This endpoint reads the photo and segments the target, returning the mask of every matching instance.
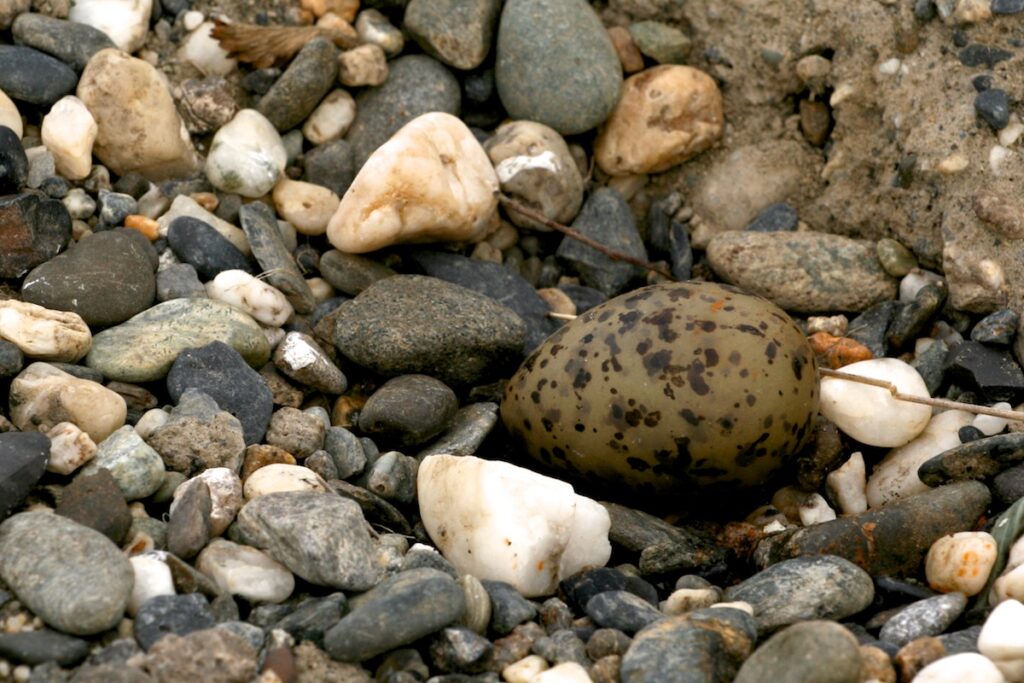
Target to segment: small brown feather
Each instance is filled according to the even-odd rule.
[[[318,37],[328,38],[340,48],[347,49],[357,46],[359,42],[355,31],[348,23],[339,28],[327,28],[312,26],[261,26],[250,24],[229,24],[217,20],[211,34],[230,55],[241,62],[253,64],[257,68],[268,68],[279,60],[285,62],[289,60],[311,40]]]

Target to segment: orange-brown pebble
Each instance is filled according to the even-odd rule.
[[[946,655],[946,649],[938,638],[930,636],[926,636],[914,640],[902,647],[893,658],[899,679],[903,683],[910,683],[923,668]]]
[[[300,0],[301,7],[313,13],[316,17],[320,17],[328,13],[334,13],[343,19],[348,22],[353,22],[360,6],[359,0]]]
[[[883,649],[870,645],[861,645],[860,650],[862,665],[861,681],[876,681],[880,683],[896,683],[897,675],[889,656]]]
[[[216,194],[209,192],[197,192],[191,194],[190,197],[203,208],[209,211],[215,211],[219,204],[219,199]]]
[[[873,355],[867,347],[853,339],[845,337],[836,337],[824,332],[817,332],[807,338],[816,355],[824,364],[833,369],[837,369],[856,362],[872,359]]]
[[[276,446],[255,444],[248,446],[245,451],[240,477],[244,481],[255,471],[267,465],[274,464],[281,464],[296,465],[296,460],[292,454]]]
[[[331,425],[349,428],[354,426],[358,417],[358,413],[362,408],[366,401],[366,397],[360,396],[342,396],[337,399],[334,405],[331,415]]]
[[[619,26],[608,28],[608,34],[611,39],[624,71],[628,74],[638,72],[644,68],[643,56],[634,42],[631,34],[627,28]]]
[[[159,224],[154,220],[146,216],[137,214],[131,214],[126,217],[124,221],[125,227],[136,230],[143,234],[149,241],[155,241],[159,236]]]

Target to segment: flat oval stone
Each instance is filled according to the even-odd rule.
[[[1012,432],[963,443],[937,455],[923,463],[918,470],[918,475],[922,482],[930,486],[936,486],[954,481],[960,481],[970,479],[981,480],[988,479],[1024,460],[1024,433]]]
[[[114,48],[115,44],[106,34],[90,25],[53,17],[42,14],[26,12],[16,18],[11,28],[16,43],[30,47],[52,55],[79,72],[83,70],[93,54],[107,48]]]
[[[119,323],[148,308],[154,301],[156,290],[155,271],[157,256],[148,239],[136,230],[116,229],[96,233],[80,241],[70,250],[35,268],[25,279],[22,286],[22,300],[52,309],[77,313],[87,324],[105,327]]]
[[[101,533],[49,512],[36,511],[17,514],[0,525],[0,577],[14,592],[22,603],[52,627],[73,635],[91,635],[110,629],[120,621],[130,598],[134,577],[130,563],[117,546]]]
[[[211,280],[221,272],[228,270],[253,271],[250,262],[240,250],[212,226],[201,219],[189,216],[179,216],[170,223],[167,230],[167,238],[170,248],[179,259],[193,266],[202,281]]]
[[[37,194],[27,194],[0,196],[0,278],[16,278],[22,276],[32,268],[57,255],[68,243],[71,237],[71,217],[61,201],[41,199]]]
[[[261,328],[250,316],[227,304],[205,299],[176,299],[159,304],[115,327],[105,330],[94,337],[92,348],[86,358],[86,365],[101,372],[106,378],[127,382],[146,382],[164,378],[181,351],[221,340],[240,353],[251,366],[260,367],[271,357],[269,343]]]
[[[955,592],[941,595],[914,602],[902,609],[885,623],[880,632],[879,640],[901,647],[918,638],[926,636],[935,636],[944,632],[963,612],[967,604],[967,597],[962,593]]]
[[[509,0],[504,7],[499,25],[495,76],[499,97],[512,118],[537,121],[553,128],[563,135],[579,134],[597,126],[609,116],[618,100],[622,84],[622,72],[616,51],[598,15],[585,0]]]
[[[0,657],[31,665],[53,662],[61,666],[69,666],[77,664],[89,654],[90,645],[88,641],[43,628],[39,630],[0,634]]]
[[[0,520],[5,518],[22,503],[45,472],[50,450],[50,441],[45,435],[38,432],[7,432],[0,435]]]
[[[287,131],[301,123],[313,110],[334,84],[338,70],[338,51],[330,40],[323,38],[316,38],[305,44],[281,76],[259,102],[256,108],[280,131]]]
[[[64,63],[36,49],[22,46],[2,45],[0,49],[0,89],[11,98],[36,105],[49,106],[75,89],[78,79],[74,71]]]

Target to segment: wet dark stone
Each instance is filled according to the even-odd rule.
[[[791,231],[795,230],[799,221],[799,217],[796,210],[789,204],[784,202],[779,202],[768,206],[761,210],[755,218],[746,226],[746,230],[758,232],[768,232]]]
[[[0,45],[0,89],[13,99],[40,106],[49,107],[62,97],[73,92],[79,78],[67,64],[43,52],[29,47],[9,45]]]
[[[645,600],[627,591],[606,591],[595,596],[587,602],[585,612],[598,626],[617,629],[627,634],[633,634],[653,622],[664,617],[662,613]]]
[[[297,642],[308,640],[322,647],[324,633],[338,622],[344,614],[347,608],[347,601],[344,594],[339,592],[323,597],[309,598],[303,601],[289,614],[273,624],[273,628],[285,630],[293,636]]]
[[[536,607],[519,593],[512,585],[500,581],[482,580],[481,582],[491,599],[492,613],[491,611],[490,629],[497,634],[504,635],[510,633],[517,625],[533,619],[537,613]]]
[[[992,87],[992,76],[989,74],[980,74],[972,78],[972,85],[975,89],[975,91],[979,93]]]
[[[105,33],[92,26],[36,13],[23,13],[16,18],[11,28],[15,42],[52,55],[78,72],[83,70],[91,57],[100,50],[117,47]]]
[[[282,75],[278,78],[259,102],[256,108],[280,131],[284,132],[300,124],[313,110],[331,88],[337,76],[337,49],[328,38],[318,37],[306,43],[289,65]]]
[[[1013,53],[1004,49],[992,47],[975,43],[968,45],[959,51],[958,57],[961,63],[966,66],[973,67],[985,66],[989,69],[993,69],[995,65],[1000,62],[1013,58]]]
[[[884,301],[872,306],[850,321],[846,336],[867,346],[874,356],[879,358],[886,356],[888,348],[886,333],[891,321],[902,304],[896,301]]]
[[[946,343],[941,340],[936,340],[921,353],[917,354],[910,364],[917,370],[924,380],[930,395],[934,396],[944,383],[945,373],[945,361],[949,348]]]
[[[1009,15],[1021,13],[1024,9],[1024,0],[993,0],[991,7],[992,13],[996,15]]]
[[[693,263],[693,254],[688,234],[684,225],[673,219],[663,201],[657,201],[652,203],[647,215],[647,226],[650,237],[649,242],[655,249],[667,255],[672,273],[677,280],[684,281],[690,279]]]
[[[26,183],[28,174],[28,160],[21,141],[13,130],[5,126],[0,126],[0,194],[11,194],[16,192]]]
[[[40,432],[8,432],[0,434],[0,521],[8,517],[14,510],[18,508],[35,486],[44,473],[49,457],[50,439]]]
[[[971,331],[970,337],[972,341],[994,345],[1005,346],[1009,345],[1015,337],[1020,317],[1016,311],[1008,308],[1004,308],[990,314],[978,322]]]
[[[996,500],[1003,506],[1009,506],[1024,496],[1024,465],[1017,465],[1007,469],[995,476],[992,482],[992,493]]]
[[[183,636],[191,632],[213,627],[216,622],[206,597],[198,593],[186,593],[179,595],[166,595],[153,597],[145,602],[139,609],[134,622],[134,630],[136,639],[142,648],[147,651],[166,634],[173,633]]]
[[[125,538],[132,524],[132,517],[125,498],[109,470],[101,468],[92,474],[79,474],[62,492],[55,513],[66,517],[102,533],[119,545]]]
[[[368,257],[354,254],[348,254],[333,249],[324,253],[320,260],[320,270],[323,278],[340,292],[352,296],[356,296],[372,284],[377,281],[396,274],[394,270]]]
[[[987,479],[1024,460],[1024,434],[1018,431],[979,439],[962,444],[933,457],[921,465],[918,471],[918,475],[922,482],[930,486],[938,486],[947,482],[973,479],[980,480]]]
[[[0,633],[0,658],[31,665],[53,662],[61,666],[72,666],[77,664],[88,656],[90,645],[88,641],[45,628],[38,630],[13,633]]]
[[[203,281],[210,281],[223,271],[236,269],[252,273],[253,269],[249,260],[229,241],[206,222],[189,216],[181,216],[172,221],[168,229],[167,239],[172,251],[180,260],[193,266]]]
[[[984,433],[978,428],[971,425],[965,425],[958,430],[958,437],[963,445],[964,444],[979,440],[985,437]]]
[[[71,237],[71,217],[61,201],[41,198],[36,194],[25,193],[0,197],[0,279],[20,277],[34,267],[54,257],[67,245]]]
[[[966,389],[977,392],[986,401],[991,403],[1006,401],[1016,405],[1024,396],[1024,372],[1009,352],[993,348],[974,341],[965,341],[951,347],[946,358],[946,376],[948,380]]]
[[[613,543],[639,555],[639,568],[643,575],[658,575],[681,571],[697,571],[706,572],[718,566],[726,558],[726,549],[711,536],[686,525],[674,526],[651,514],[612,503],[604,503],[611,520],[609,538]],[[580,573],[563,581],[560,590],[577,609],[581,610],[587,599],[597,593],[592,592],[577,603],[572,596],[575,585],[590,573]],[[633,577],[627,577],[623,585],[615,583],[611,589],[628,589],[649,600],[653,587],[641,589]]]
[[[995,88],[991,88],[978,93],[974,102],[975,109],[978,114],[993,130],[998,131],[1006,127],[1009,123],[1010,107],[1009,99],[1005,91]]]
[[[912,302],[906,304],[897,310],[887,329],[887,340],[890,346],[895,349],[902,349],[918,337],[932,317],[940,310],[946,299],[946,292],[944,288],[934,285],[926,285],[919,290]]]
[[[551,635],[536,639],[531,646],[531,653],[539,655],[553,664],[559,664],[567,662],[576,662],[585,667],[589,665],[584,642],[573,629],[554,631]]]
[[[24,355],[20,349],[12,343],[5,340],[0,340],[0,377],[12,377],[18,374],[24,366]]]

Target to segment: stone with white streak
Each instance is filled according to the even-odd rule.
[[[497,225],[497,204],[498,178],[484,150],[464,123],[454,116],[432,111],[408,123],[370,156],[346,193],[328,226],[327,235],[333,247],[347,253],[364,253],[401,243],[450,242],[475,242],[487,236]]]
[[[74,0],[68,16],[69,21],[88,25],[105,33],[119,49],[131,54],[143,46],[149,26],[153,0]]]
[[[76,313],[52,310],[35,304],[10,299],[0,301],[0,338],[16,345],[26,357],[40,360],[76,363],[89,351],[92,341],[92,335],[84,320]]]
[[[48,471],[64,475],[68,475],[87,463],[95,456],[97,449],[95,442],[75,424],[68,422],[63,422],[56,425],[46,433],[50,440],[50,456],[46,466]]]
[[[227,270],[220,273],[205,286],[209,298],[229,304],[246,312],[259,322],[272,327],[280,327],[293,315],[294,309],[285,296],[277,289],[248,273],[241,270]]]
[[[302,128],[303,135],[314,145],[318,145],[340,139],[347,131],[354,120],[356,112],[356,106],[354,98],[345,90],[338,88],[329,93],[312,112],[307,119]]]
[[[244,483],[244,496],[247,501],[267,494],[283,492],[327,492],[331,490],[326,482],[313,470],[299,465],[295,465],[275,463],[261,467],[247,477]]]
[[[591,679],[586,670],[578,662],[564,662],[555,666],[540,673],[531,680],[531,683],[591,683]]]
[[[833,377],[823,377],[820,382],[821,402],[821,413],[846,434],[866,445],[893,447],[904,445],[923,431],[931,417],[931,407],[897,400],[884,388]],[[896,386],[900,392],[925,398],[930,397],[927,388],[919,373],[910,365],[897,359],[883,358],[857,362],[843,367],[844,373],[890,382]]]
[[[275,366],[288,376],[304,385],[314,388],[329,394],[343,394],[347,386],[347,379],[342,372],[331,360],[312,337],[297,331],[290,331],[275,348],[273,359]]]
[[[987,581],[997,559],[997,545],[993,536],[985,532],[964,531],[941,537],[932,544],[926,558],[925,568],[928,584],[935,590],[943,593],[960,592],[970,597],[980,593]]]
[[[180,60],[190,63],[206,76],[225,76],[231,73],[237,66],[237,60],[229,57],[229,53],[221,47],[220,43],[210,35],[215,25],[212,21],[206,21],[201,24],[184,39],[177,55]]]
[[[862,453],[854,452],[844,464],[829,474],[826,478],[826,485],[831,495],[837,502],[843,514],[858,514],[867,510],[866,488],[866,469]]]
[[[169,566],[155,553],[147,553],[129,558],[134,575],[134,582],[131,596],[127,608],[128,614],[134,617],[141,606],[151,598],[164,595],[175,595],[174,581]]]
[[[420,514],[427,532],[444,555],[460,572],[472,574],[481,579],[504,581],[514,586],[523,596],[532,597],[552,594],[560,580],[588,566],[602,566],[609,560],[611,549],[608,537],[610,521],[607,511],[593,500],[577,495],[569,484],[504,462],[489,461],[471,456],[433,455],[423,460],[418,473],[417,483]]]
[[[207,178],[217,189],[257,199],[270,191],[283,173],[287,163],[287,152],[276,127],[255,109],[243,109],[238,112],[231,121],[219,129],[212,140],[205,168]]]
[[[293,225],[295,230],[303,235],[314,236],[322,235],[326,231],[328,223],[339,206],[340,198],[328,188],[317,184],[283,178],[274,187],[272,197],[279,216]]]
[[[227,593],[241,597],[251,603],[279,603],[288,598],[294,589],[294,575],[282,564],[258,549],[217,538],[205,547],[196,559],[196,568],[213,579],[220,588]]]
[[[118,394],[95,382],[77,378],[47,363],[36,362],[25,368],[10,384],[10,420],[22,431],[48,431],[63,422],[71,422],[89,435],[97,445],[125,423],[127,411],[125,400]]]
[[[583,199],[583,178],[565,141],[554,129],[534,121],[511,121],[501,125],[484,145],[494,167],[503,192],[528,207],[540,212],[547,218],[565,224],[571,223],[580,209]],[[508,210],[509,219],[518,226],[547,231],[548,228],[514,211]]]
[[[78,180],[86,178],[92,170],[92,149],[99,129],[95,120],[83,102],[75,96],[69,95],[57,101],[43,119],[41,129],[42,142],[53,155],[57,171],[64,177],[70,180]]]
[[[244,503],[243,489],[242,482],[238,474],[226,467],[213,467],[203,471],[196,476],[205,482],[209,490],[211,499],[210,532],[211,537],[219,536],[227,530]],[[177,506],[178,498],[185,490],[186,481],[175,489],[169,513],[173,514]]]

